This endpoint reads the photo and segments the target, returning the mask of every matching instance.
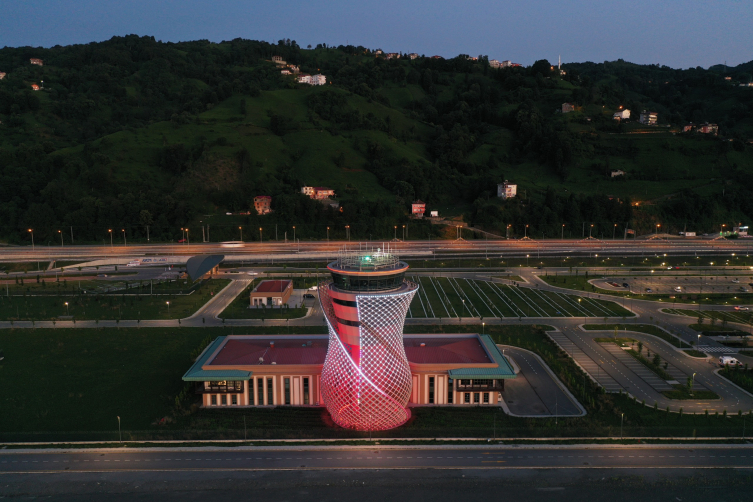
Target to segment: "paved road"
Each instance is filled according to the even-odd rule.
[[[553,447],[540,446],[492,447],[413,448],[383,447],[345,449],[336,447],[308,449],[259,449],[237,448],[230,449],[152,450],[125,451],[121,450],[53,452],[0,452],[0,476],[10,473],[102,472],[195,471],[348,469],[497,469],[520,468],[620,468],[721,467],[753,468],[753,446],[746,445],[741,447],[687,446],[669,448],[660,446],[632,447],[595,446]]]
[[[564,386],[537,355],[527,350],[505,345],[499,345],[506,355],[510,356],[520,369],[516,379],[505,380],[505,389],[503,393],[504,405],[511,415],[518,416],[540,417],[553,416],[568,417],[585,415],[585,411],[580,405],[575,397],[565,390]]]

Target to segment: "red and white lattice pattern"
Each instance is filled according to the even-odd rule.
[[[396,427],[406,422],[410,416],[410,412],[406,407],[411,393],[412,383],[410,368],[405,354],[402,331],[408,308],[418,286],[407,282],[402,289],[392,293],[376,294],[358,294],[357,299],[360,337],[359,360],[355,361],[351,355],[353,347],[346,347],[339,334],[337,321],[334,316],[328,291],[329,283],[319,288],[320,298],[329,329],[329,345],[321,376],[321,391],[323,400],[333,419],[339,426],[361,430],[383,430]]]

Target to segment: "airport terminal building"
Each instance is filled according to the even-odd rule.
[[[321,391],[321,374],[327,352],[329,336],[325,335],[233,335],[218,337],[208,346],[184,376],[182,380],[196,383],[196,392],[202,396],[202,406],[207,407],[287,406],[324,406]],[[498,406],[500,392],[504,391],[504,379],[515,378],[514,370],[488,335],[470,334],[432,334],[428,335],[404,335],[404,348],[410,369],[411,385],[408,406],[435,405],[460,406]]]

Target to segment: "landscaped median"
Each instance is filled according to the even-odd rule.
[[[616,331],[617,334],[621,331],[631,331],[643,333],[659,337],[677,348],[691,348],[691,345],[683,341],[677,337],[656,326],[647,324],[585,324],[582,329],[593,331]]]

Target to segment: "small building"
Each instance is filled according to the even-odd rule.
[[[318,74],[311,76],[310,83],[310,85],[325,85],[326,83],[326,76],[321,74]]]
[[[621,109],[619,110],[613,114],[613,119],[620,121],[629,119],[630,117],[630,110],[628,109]]]
[[[377,49],[375,52],[376,55],[380,55],[384,52],[380,49]]]
[[[575,111],[575,106],[571,103],[563,103],[561,106],[561,111],[563,114]]]
[[[40,90],[40,86],[36,84],[32,84],[31,87],[32,90],[34,91],[38,91]]]
[[[295,74],[299,73],[300,71],[300,70],[299,66],[295,65],[288,65],[288,67],[289,71]]]
[[[273,197],[264,195],[254,197],[254,207],[258,215],[266,215],[272,212],[271,206],[272,198]]]
[[[501,66],[501,62],[495,59],[491,59],[490,61],[489,59],[489,66],[493,68],[500,68]]]
[[[430,217],[433,218],[438,218],[439,216],[439,212],[437,210],[434,210],[430,211]]]
[[[335,190],[325,187],[316,187],[304,186],[301,190],[302,193],[313,199],[320,200],[329,198],[335,196]]]
[[[286,63],[286,61],[281,58],[283,57],[279,56],[272,56],[272,60],[275,64],[280,65],[285,65]]]
[[[424,214],[426,209],[426,205],[424,201],[417,200],[411,204],[411,211],[412,215],[420,217],[423,217]]]
[[[224,259],[224,255],[197,255],[188,259],[186,263],[186,274],[193,281],[206,279],[210,279],[219,272],[219,265]]]
[[[281,72],[282,75],[291,75],[291,71],[288,69],[282,69]]]
[[[625,176],[626,173],[624,171],[620,170],[612,170],[611,173],[611,178],[617,177],[620,176]]]
[[[656,125],[658,118],[658,113],[651,111],[643,110],[640,114],[639,119],[639,123],[646,125]]]
[[[311,85],[311,75],[309,74],[303,73],[299,73],[297,77],[297,81],[298,83],[307,84]]]
[[[507,68],[512,66],[512,62],[509,60],[505,60],[500,63],[500,67],[503,68]]]
[[[420,56],[416,53],[411,53],[409,54],[408,55],[409,59],[412,60],[416,59]]]
[[[433,55],[435,56],[431,56],[431,59],[444,59],[443,57],[438,55]]]
[[[29,62],[33,65],[43,66],[43,60],[41,59],[35,58],[31,58]]]
[[[718,125],[716,124],[705,123],[697,127],[696,130],[697,133],[718,135]]]
[[[724,79],[726,81],[731,81],[732,79],[732,77],[730,76],[725,76]]]
[[[386,53],[385,55],[386,59],[398,59],[400,58],[400,54],[398,53]]]
[[[753,82],[750,82],[746,83],[742,83],[738,85],[741,87],[753,87]]]
[[[293,291],[293,284],[291,280],[263,280],[250,294],[250,305],[255,307],[264,306],[280,306],[287,303]]]
[[[195,394],[201,396],[202,407],[295,406],[324,406],[321,391],[321,374],[328,347],[328,335],[292,335],[231,335],[218,337],[202,353],[182,378],[184,382],[193,382]],[[505,393],[505,380],[516,378],[514,368],[487,334],[424,334],[419,335],[403,335],[404,348],[411,372],[411,392],[409,400],[412,406],[498,406]]]
[[[744,226],[740,224],[737,226],[733,226],[733,232],[737,234],[739,236],[748,236],[748,232],[749,228],[747,225]]]
[[[517,193],[517,184],[513,184],[506,180],[502,183],[498,184],[497,191],[497,196],[503,199],[514,198]]]
[[[0,80],[3,80],[7,74],[4,72],[0,72]]]
[[[690,123],[684,124],[681,128],[681,132],[685,133],[690,132],[691,132],[695,129],[695,125],[691,122]]]

